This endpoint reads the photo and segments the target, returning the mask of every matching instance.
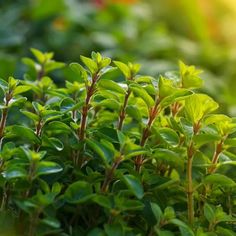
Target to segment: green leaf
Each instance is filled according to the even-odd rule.
[[[27,176],[27,174],[26,170],[21,167],[15,166],[9,166],[11,167],[7,168],[7,170],[2,173],[3,177],[9,180],[11,179],[18,178],[26,178]]]
[[[174,233],[170,232],[172,231],[161,230],[157,229],[159,230],[156,230],[158,234],[158,236],[174,236]]]
[[[122,131],[118,130],[117,130],[116,134],[117,132],[117,137],[120,145],[123,149],[124,146],[127,142],[127,136],[125,136],[125,135]]]
[[[27,85],[20,85],[22,86],[18,86],[14,89],[13,94],[13,96],[15,96],[22,93],[26,92],[31,89],[31,87]]]
[[[43,53],[37,49],[33,48],[31,48],[31,51],[41,65],[42,64],[44,63],[46,58],[45,57],[44,53]]]
[[[142,210],[144,207],[143,203],[139,200],[130,200],[126,198],[121,200],[119,201],[121,202],[117,202],[116,200],[116,205],[119,210],[122,211],[135,211]]]
[[[150,205],[151,203],[151,208],[156,220],[156,224],[158,227],[163,217],[163,213],[160,207],[155,203],[151,202]]]
[[[98,68],[96,62],[95,62],[90,58],[84,56],[80,56],[81,61],[83,62],[92,74],[96,73],[98,70]]]
[[[149,152],[143,148],[138,148],[140,149],[133,149],[126,153],[125,154],[125,159],[130,159],[128,158],[134,157],[140,155],[146,154]]]
[[[48,60],[44,67],[45,73],[48,73],[57,69],[63,68],[65,65],[65,63],[59,62],[53,61],[55,60],[50,60],[49,62]]]
[[[53,137],[49,138],[47,136],[43,136],[42,141],[42,146],[47,147],[55,148],[58,152],[59,151],[63,150],[64,146],[62,142],[58,139]]]
[[[217,235],[220,236],[231,236],[235,235],[235,231],[234,233],[232,230],[218,226],[217,225],[216,231]]]
[[[236,138],[229,138],[225,140],[224,145],[226,145],[232,147],[236,147]]]
[[[164,141],[168,144],[173,146],[177,146],[179,143],[179,138],[176,132],[173,130],[169,128],[160,128],[159,130],[158,128],[158,133],[163,140]]]
[[[55,182],[52,187],[52,188],[51,192],[57,195],[58,194],[61,192],[62,188],[62,184],[61,184],[57,182]]]
[[[61,166],[58,164],[54,162],[48,161],[41,161],[37,166],[36,171],[36,175],[38,176],[42,175],[46,175],[60,172],[63,170]]]
[[[33,60],[30,58],[24,57],[23,59],[22,57],[22,62],[30,68],[34,69],[35,71],[37,64],[34,60]]]
[[[131,91],[133,91],[134,95],[142,99],[146,104],[148,108],[152,107],[154,105],[154,101],[152,97],[147,93],[145,89],[144,90],[141,86],[133,85],[135,84],[131,85],[130,86]]]
[[[117,83],[111,80],[100,80],[98,84],[100,88],[107,90],[110,90],[118,93],[125,94],[125,90]]]
[[[102,60],[99,64],[99,68],[101,69],[107,67],[109,64],[110,66],[111,60],[111,59],[107,57],[103,58],[102,59]]]
[[[196,145],[200,147],[201,146],[208,143],[213,143],[220,140],[220,136],[219,135],[211,134],[206,134],[202,133],[204,134],[199,134],[194,136],[193,139]]]
[[[169,220],[169,223],[173,224],[179,227],[181,232],[182,230],[183,227],[183,232],[184,230],[186,236],[195,236],[191,228],[186,224],[182,221],[178,219],[173,219]],[[182,235],[184,235],[183,233]]]
[[[158,161],[162,163],[168,164],[169,165],[173,167],[183,167],[183,161],[179,156],[179,154],[173,151],[167,149],[161,148],[159,148],[155,150],[152,156],[154,158]]]
[[[144,194],[143,187],[141,183],[138,178],[132,175],[125,175],[124,174],[123,179],[127,186],[135,196],[139,199],[141,199],[142,198]]]
[[[109,197],[100,195],[96,195],[92,200],[99,205],[103,207],[108,209],[112,209],[113,205],[111,199],[110,201]]]
[[[92,51],[91,56],[92,59],[97,62],[101,62],[102,61],[102,57],[100,53],[98,52],[96,52]]]
[[[203,80],[199,77],[199,75],[202,71],[195,69],[195,67],[193,66],[188,66],[184,64],[184,63],[180,61],[179,63],[181,79],[182,81],[182,87],[185,88],[201,88],[203,84]]]
[[[43,106],[37,102],[32,102],[32,105],[34,109],[38,115],[42,113],[41,112],[45,110],[44,106]]]
[[[5,91],[8,89],[8,85],[7,81],[6,81],[2,79],[0,79],[0,86],[4,92]]]
[[[104,162],[104,164],[108,165],[113,159],[114,157],[114,148],[111,148],[111,144],[112,145],[110,142],[103,140],[103,142],[99,142],[95,140],[91,140],[87,139],[86,142],[91,149],[100,157],[101,157]]]
[[[69,203],[76,204],[80,204],[85,202],[92,198],[93,194],[92,196],[93,191],[92,190],[92,186],[90,183],[83,181],[79,181],[72,183],[66,190],[64,196],[65,200]]]
[[[132,77],[133,76],[136,75],[139,71],[141,67],[141,65],[139,64],[128,62],[128,66],[131,72]]]
[[[205,203],[204,206],[204,215],[205,217],[208,221],[210,224],[213,220],[214,222],[215,217],[215,214],[213,209],[209,204]]]
[[[163,183],[157,186],[155,189],[159,190],[166,189],[172,187],[173,187],[180,181],[176,179],[170,179],[170,180]]]
[[[25,97],[18,97],[11,99],[9,103],[9,107],[16,106],[20,106],[24,104],[27,100],[27,98]]]
[[[40,118],[39,117],[39,116],[33,113],[28,111],[20,110],[21,112],[22,113],[29,118],[34,121],[38,122]]]
[[[76,63],[72,63],[68,66],[70,66],[71,70],[75,72],[77,74],[82,78],[84,82],[87,82],[88,78],[88,76],[87,72],[80,64]]]
[[[176,89],[173,85],[173,84],[172,80],[162,77],[160,77],[159,80],[158,84],[159,92],[159,99],[161,99],[162,101],[162,99],[171,95],[176,92],[177,87]]]
[[[182,100],[183,100],[190,95],[192,95],[192,92],[190,91],[188,91],[184,89],[178,89],[178,90],[176,89],[172,94],[162,99],[161,98],[160,105],[162,108],[163,109],[176,102],[178,102]]]
[[[220,123],[223,122],[223,123],[227,122],[231,122],[232,120],[231,118],[225,115],[221,114],[213,114],[208,116],[207,116],[204,121],[205,124],[208,125],[216,123]]]
[[[42,142],[40,140],[34,132],[34,131],[27,127],[18,125],[16,125],[9,127],[10,131],[10,132],[7,133],[6,137],[17,137],[23,139],[21,140],[26,140],[30,143],[39,144]]]
[[[118,136],[118,131],[114,128],[104,127],[102,127],[98,129],[96,133],[100,138],[105,139],[108,141],[112,142],[113,143],[119,143]]]
[[[124,232],[122,225],[118,223],[116,224],[112,223],[114,224],[105,224],[104,229],[105,227],[105,231],[107,235],[108,236],[123,236],[125,235]]]
[[[222,136],[223,136],[227,135],[236,131],[236,125],[231,118],[225,115],[219,114],[215,114],[208,116],[204,121],[204,123],[207,125],[214,124],[217,129],[221,135]]]
[[[205,94],[193,94],[185,99],[185,110],[187,118],[194,124],[198,123],[206,115],[212,112],[218,108],[218,105],[212,98]]]
[[[134,80],[138,83],[152,84],[152,81],[156,81],[154,80],[156,79],[150,76],[139,76]]]
[[[10,91],[16,90],[15,89],[17,86],[19,82],[19,81],[14,78],[15,77],[10,76],[8,79],[8,86]]]
[[[131,77],[131,73],[130,69],[127,65],[122,62],[118,61],[113,61],[114,63],[124,75],[126,79],[130,79]]]
[[[126,108],[126,114],[134,119],[134,120],[141,121],[142,117],[142,115],[140,111],[140,110],[137,105],[128,105]]]
[[[105,232],[99,228],[96,228],[92,229],[92,230],[88,232],[87,236],[107,236]]]
[[[61,111],[65,112],[71,110],[75,104],[74,100],[71,98],[67,98],[63,99],[60,103],[60,107]]]
[[[60,133],[71,134],[72,132],[71,128],[69,126],[62,122],[58,121],[53,121],[49,123],[48,124],[46,127],[47,130],[49,131],[49,130],[54,132],[56,133]]]
[[[120,103],[113,99],[105,99],[101,101],[96,104],[95,107],[105,108],[113,110],[117,110],[118,112],[120,109],[120,105],[121,107]]]
[[[21,146],[20,148],[23,152],[30,162],[37,162],[41,160],[45,157],[46,153],[46,151],[37,152],[33,151],[26,147]]]
[[[164,213],[164,217],[166,220],[170,220],[175,218],[176,216],[174,209],[171,207],[169,206],[165,208]]]
[[[45,123],[59,118],[63,115],[60,111],[52,110],[45,110],[41,112],[42,119],[44,122]]]
[[[49,89],[50,91],[53,86],[53,82],[51,78],[47,76],[43,76],[40,81],[39,86],[41,89],[42,90],[46,93],[47,93]]]
[[[223,175],[216,173],[214,174],[212,174],[205,177],[204,182],[206,184],[211,184],[218,185],[224,187],[228,187],[232,186],[231,187],[236,185],[236,183],[230,178],[224,175]]]
[[[83,106],[84,102],[85,101],[81,101],[77,103],[74,103],[76,102],[72,99],[70,98],[66,98],[62,100],[60,104],[61,111],[64,113],[68,113],[66,112],[77,110]]]
[[[47,216],[47,217],[41,220],[40,221],[40,222],[49,226],[53,228],[60,228],[60,221],[55,218]]]

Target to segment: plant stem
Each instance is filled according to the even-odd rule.
[[[40,119],[37,124],[36,127],[36,131],[35,131],[37,136],[40,138],[41,136],[43,125],[42,120]],[[35,144],[34,147],[34,149],[37,153],[39,150],[41,145],[39,144]]]
[[[99,78],[98,72],[92,76],[92,80],[91,85],[87,87],[87,92],[84,106],[83,106],[81,115],[80,126],[77,131],[77,134],[79,141],[83,142],[86,136],[86,130],[87,122],[88,112],[90,108],[90,102],[93,95],[95,91],[95,85]],[[81,158],[81,153],[83,153],[85,146],[84,148],[84,144],[81,149],[76,151],[74,161],[74,163],[77,167],[78,165],[81,167],[82,167],[84,162],[83,158]],[[79,164],[79,159],[81,159],[80,162]]]
[[[38,223],[38,218],[41,211],[41,209],[38,209],[35,214],[30,220],[29,231],[28,236],[34,236],[36,232],[36,228]]]
[[[223,148],[224,140],[222,139],[216,146],[214,154],[212,160],[212,164],[208,169],[208,173],[210,174],[214,172],[216,168],[216,165],[218,161],[220,153],[221,153]]]
[[[41,136],[42,126],[42,122],[43,121],[39,120],[37,125],[36,128],[36,134],[39,138]]]
[[[95,89],[95,84],[99,78],[97,72],[92,78],[92,82],[90,86],[88,86],[87,91],[87,93],[85,103],[82,109],[81,117],[80,128],[78,130],[78,136],[80,141],[83,141],[85,138],[85,134],[87,119],[88,113],[90,106],[90,101],[94,93]]]
[[[37,79],[39,82],[45,74],[45,69],[44,71],[45,63],[44,61],[41,65],[41,67],[39,71],[38,70]]]
[[[76,110],[72,110],[71,118],[76,122],[76,118],[77,114]]]
[[[187,149],[187,187],[186,191],[187,193],[187,201],[188,217],[188,221],[191,226],[193,225],[194,221],[194,199],[193,195],[194,191],[193,186],[192,171],[192,167],[193,159],[195,152],[193,138],[192,138]],[[201,127],[200,119],[198,122],[193,125],[193,136],[197,135]]]
[[[0,122],[0,150],[1,148],[4,135],[4,131],[5,129],[6,123],[8,112],[8,105],[10,101],[12,98],[12,93],[8,92],[7,94],[6,92],[5,99],[5,104],[6,108],[3,108]]]
[[[193,192],[192,175],[192,164],[194,152],[193,147],[193,142],[191,141],[190,145],[187,152],[188,153],[187,164],[187,200],[188,216],[188,220],[190,225],[192,225],[194,221],[194,205]]]
[[[148,139],[150,135],[150,131],[153,123],[159,112],[160,112],[159,105],[160,100],[158,99],[155,104],[155,106],[150,109],[149,113],[149,117],[148,122],[146,126],[143,130],[142,135],[140,142],[140,146],[143,147],[144,147],[146,142]],[[137,172],[140,172],[142,164],[143,164],[143,155],[138,155],[135,160],[135,168]]]
[[[104,182],[103,183],[101,188],[101,192],[106,192],[108,189],[109,185],[113,178],[114,173],[117,168],[122,160],[122,158],[120,155],[114,162],[110,170],[107,171]]]
[[[5,208],[7,202],[8,196],[7,191],[7,187],[5,186],[4,185],[2,199],[0,209],[0,211],[3,211]]]
[[[124,99],[124,101],[121,111],[119,115],[119,117],[118,128],[117,126],[118,130],[121,130],[123,125],[124,120],[126,115],[126,109],[128,102],[129,97],[131,93],[131,91],[132,90],[128,89]]]
[[[175,102],[171,107],[171,112],[173,117],[175,117],[178,113],[181,107],[181,104],[177,102]]]

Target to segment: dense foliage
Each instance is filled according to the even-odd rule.
[[[156,78],[144,75],[138,75],[141,65],[116,61],[93,52],[91,58],[81,56],[82,65],[77,63],[71,63],[70,68],[74,75],[74,81],[65,80],[65,86],[59,88],[49,76],[52,71],[64,67],[64,63],[53,61],[53,53],[42,53],[36,49],[32,49],[35,59],[23,58],[23,62],[29,67],[22,81],[11,77],[6,81],[0,79],[1,107],[0,134],[1,141],[0,164],[0,235],[75,235],[109,235],[157,235],[161,236],[182,235],[219,235],[223,236],[235,235],[236,179],[234,169],[236,156],[233,152],[236,142],[234,135],[236,124],[234,119],[215,112],[219,105],[206,94],[198,93],[196,89],[202,87],[203,81],[199,76],[201,72],[193,66],[188,66],[179,61],[179,70]]]

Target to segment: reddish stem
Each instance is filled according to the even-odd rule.
[[[143,147],[148,139],[150,135],[150,131],[153,123],[155,120],[155,119],[160,111],[159,106],[159,100],[157,100],[154,107],[151,108],[149,112],[149,117],[148,122],[146,126],[143,130],[142,135],[140,142],[140,146]],[[137,172],[140,172],[142,164],[143,164],[143,155],[138,155],[135,160],[135,168]]]
[[[129,88],[126,94],[124,99],[124,103],[122,107],[121,111],[119,115],[119,117],[118,130],[121,130],[123,125],[124,120],[126,115],[126,109],[128,102],[129,97],[131,93],[130,89]]]
[[[106,192],[108,189],[109,185],[113,178],[114,173],[117,168],[122,160],[122,158],[120,155],[114,162],[110,170],[107,171],[104,182],[103,183],[101,188],[101,192]]]
[[[11,99],[12,99],[12,95],[9,91],[9,93],[6,93],[5,98],[5,103],[6,109],[5,107],[2,111],[2,114],[0,124],[0,150],[1,148],[2,140],[4,136],[4,132],[6,124],[7,117],[8,113],[8,109],[7,107]]]
[[[222,151],[224,140],[221,140],[216,146],[216,147],[212,160],[212,166],[208,168],[208,173],[210,174],[214,172],[215,171],[217,162],[218,162],[219,156]]]
[[[179,111],[181,107],[181,104],[177,102],[175,102],[171,107],[171,112],[173,117],[175,117]]]
[[[192,139],[187,149],[187,188],[186,193],[187,191],[187,202],[188,216],[188,220],[190,225],[193,225],[194,221],[194,197],[193,195],[194,191],[193,187],[192,168],[193,158],[195,153],[194,144],[193,140]],[[200,120],[195,124],[193,126],[193,131],[194,135],[197,135],[201,127],[201,120]]]
[[[80,128],[78,130],[78,136],[80,141],[84,140],[85,138],[85,134],[87,119],[88,113],[90,106],[90,101],[94,93],[95,89],[95,83],[97,82],[98,78],[98,74],[95,74],[92,79],[92,82],[90,86],[88,86],[87,91],[87,93],[85,103],[82,109],[81,119]]]
[[[45,63],[47,62],[43,62],[41,65],[41,67],[39,71],[38,70],[37,79],[39,82],[43,77],[45,74],[45,69],[44,71]]]
[[[194,152],[193,145],[193,144],[192,141],[187,151],[188,155],[187,162],[187,200],[188,216],[188,220],[190,225],[192,225],[194,221],[194,206],[193,191],[192,174],[192,165]]]

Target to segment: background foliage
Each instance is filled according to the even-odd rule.
[[[58,60],[69,62],[77,60],[80,54],[89,55],[92,50],[100,51],[106,55],[119,59],[140,62],[143,66],[142,71],[154,75],[165,71],[175,70],[178,58],[190,64],[195,64],[204,69],[204,76],[207,90],[223,105],[224,111],[233,115],[235,114],[235,100],[234,96],[235,86],[234,78],[235,74],[235,52],[234,39],[235,34],[233,24],[235,17],[235,6],[232,0],[219,0],[212,2],[197,0],[191,2],[184,0],[175,1],[171,0],[163,1],[159,0],[153,1],[125,1],[103,0],[98,1],[58,0],[46,1],[42,0],[24,1],[1,1],[1,19],[1,31],[0,47],[1,51],[0,58],[1,63],[0,76],[9,76],[14,71],[19,78],[23,75],[24,68],[18,60],[23,56],[27,55],[29,46],[45,50],[53,50]],[[63,76],[57,75],[61,80]]]

